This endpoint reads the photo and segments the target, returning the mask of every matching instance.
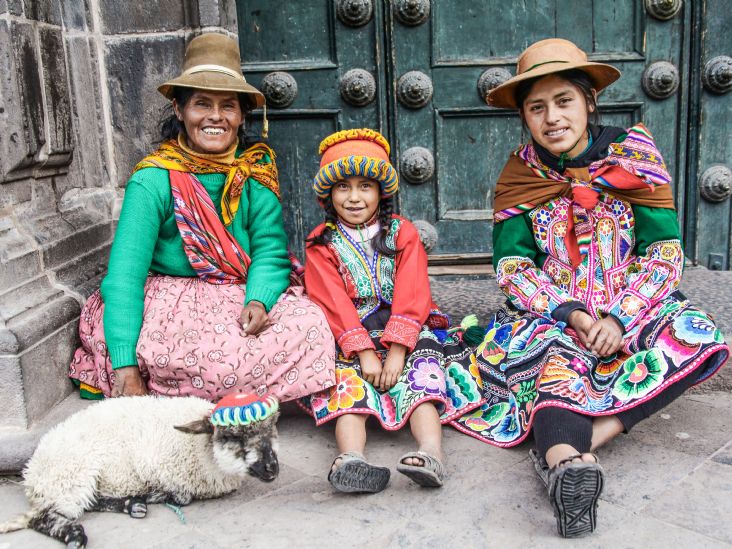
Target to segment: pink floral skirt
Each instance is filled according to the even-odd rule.
[[[136,349],[138,365],[151,393],[172,396],[197,396],[213,401],[230,392],[271,393],[283,401],[294,400],[329,387],[335,384],[335,343],[324,315],[318,306],[304,296],[302,287],[293,287],[287,290],[269,312],[269,325],[257,337],[243,334],[239,319],[246,291],[238,285],[213,285],[195,277],[149,276],[145,288],[143,323]],[[104,304],[98,290],[89,298],[82,311],[80,321],[81,347],[77,349],[69,370],[70,377],[110,395],[115,376],[107,351],[103,323]]]

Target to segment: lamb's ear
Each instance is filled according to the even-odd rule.
[[[174,426],[174,430],[175,429],[188,434],[212,434],[214,431],[214,427],[208,419],[204,417],[204,419],[197,420],[184,425],[178,425]]]

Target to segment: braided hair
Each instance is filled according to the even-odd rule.
[[[393,201],[393,196],[380,199],[378,213],[380,226],[380,230],[372,239],[372,244],[376,252],[386,256],[394,256],[399,250],[393,248],[388,245],[387,241],[391,228],[391,221],[394,208]],[[330,196],[322,201],[325,212],[325,221],[326,225],[320,234],[306,240],[307,245],[328,245],[332,240],[332,229],[328,224],[335,225],[338,220],[338,216]]]

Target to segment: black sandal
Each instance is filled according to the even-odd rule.
[[[596,455],[592,454],[595,459],[595,463],[581,462],[573,462],[576,458],[581,458],[583,454],[576,454],[562,460],[551,469],[544,459],[538,456],[537,450],[530,450],[529,454],[539,476],[547,488],[557,522],[558,533],[563,537],[567,538],[578,537],[593,532],[596,527],[596,519],[597,505],[604,483],[604,474]]]
[[[335,489],[341,492],[366,493],[378,493],[386,487],[390,478],[390,470],[385,467],[380,467],[372,465],[365,460],[364,456],[356,452],[345,452],[336,457],[328,475],[328,480]],[[337,466],[334,465],[340,460]]]

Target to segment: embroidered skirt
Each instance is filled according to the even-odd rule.
[[[383,393],[362,378],[358,355],[348,360],[338,349],[336,361],[336,384],[329,389],[315,394],[301,402],[315,418],[317,426],[344,414],[368,414],[377,418],[383,428],[390,430],[398,430],[406,424],[413,410],[422,402],[433,402],[439,412],[442,424],[451,423],[457,418],[483,404],[480,376],[474,355],[467,345],[457,338],[443,333],[436,333],[424,326],[413,351],[407,356],[404,369],[395,386]],[[385,360],[387,350],[379,341],[390,315],[389,309],[381,309],[364,322],[381,359]]]
[[[574,331],[524,312],[505,306],[496,314],[476,355],[483,379],[485,402],[481,408],[460,418],[457,423],[459,429],[496,446],[511,447],[523,441],[530,431],[535,410],[545,407],[561,407],[592,416],[611,415],[634,407],[656,396],[677,381],[687,376],[695,376],[696,383],[706,380],[720,368],[728,358],[729,350],[720,332],[707,314],[691,306],[679,291],[650,308],[643,321],[625,336],[623,349],[618,354],[605,358],[595,357],[582,346]]]
[[[297,399],[333,385],[335,381],[334,366],[334,339],[321,309],[303,295],[302,286],[288,289],[269,312],[269,325],[257,336],[243,335],[239,319],[245,298],[245,289],[237,285],[213,285],[195,277],[149,276],[145,288],[143,324],[137,346],[138,365],[151,393],[172,396],[196,396],[213,401],[230,392],[255,392],[260,395],[269,392],[283,401]],[[80,321],[81,346],[76,352],[69,370],[70,377],[85,385],[101,390],[105,397],[110,395],[114,376],[104,336],[103,317],[104,306],[98,290],[89,299],[83,308]]]

